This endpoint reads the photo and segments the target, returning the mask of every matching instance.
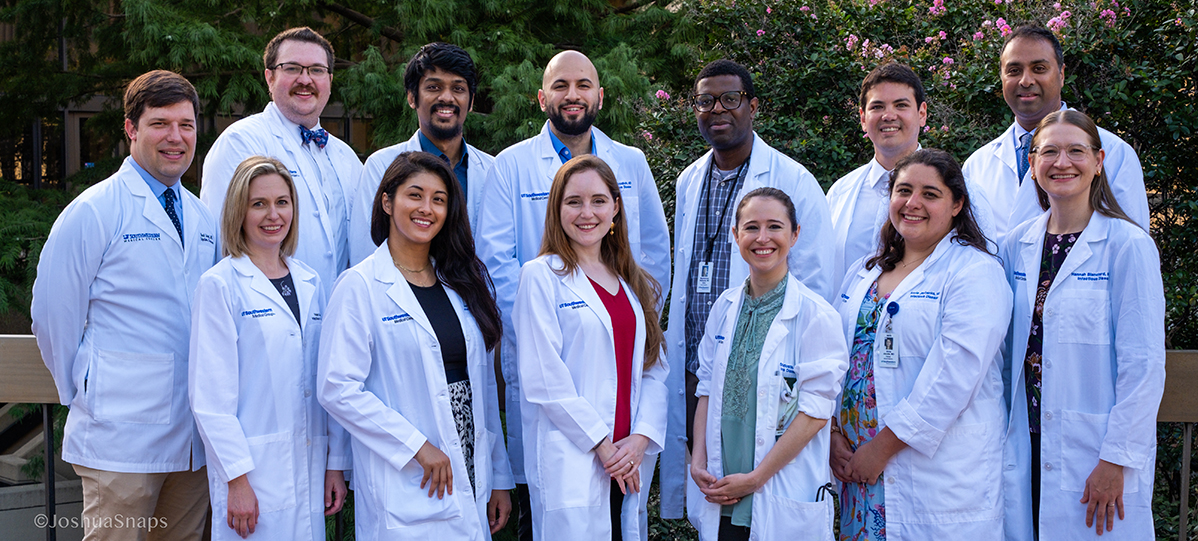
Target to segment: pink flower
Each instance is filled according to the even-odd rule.
[[[995,22],[996,25],[1000,27],[1005,25],[1006,27],[1007,23],[1004,18],[998,18]]]
[[[1175,20],[1175,26],[1181,26],[1183,25],[1183,21],[1180,17]]]
[[[670,95],[665,91],[660,89],[656,91],[655,96],[660,99],[666,100],[670,100]]]
[[[958,87],[954,84],[950,84],[949,86],[952,90],[956,90],[957,88]]]
[[[768,7],[767,6],[766,13],[768,14],[772,13],[772,8]]]
[[[653,139],[653,135],[648,131],[643,131],[641,135],[644,139],[648,141],[652,141]]]
[[[1001,5],[1003,2],[1003,0],[994,0],[994,3],[997,5]]]
[[[929,44],[933,42],[935,38],[931,36],[925,38],[925,43],[927,43]]]
[[[929,9],[929,13],[934,16],[943,15],[946,11],[943,0],[933,0],[933,5]]]
[[[1102,20],[1106,21],[1107,26],[1113,27],[1116,21],[1116,15],[1114,11],[1107,9],[1101,12],[1099,18]]]
[[[984,20],[982,24],[983,27],[988,27],[992,26],[993,23],[989,20]]]
[[[1005,37],[1012,32],[1011,26],[1003,24],[1000,29],[1000,33],[1002,37]]]
[[[940,129],[941,129],[942,132],[948,132],[949,129],[947,125],[942,125]]]
[[[976,41],[981,40],[985,37],[983,32],[979,31],[974,34],[973,34],[972,38]]]
[[[1067,10],[1061,12],[1061,17],[1064,21],[1064,19],[1069,19],[1071,16],[1071,12]]]
[[[1048,28],[1054,32],[1060,32],[1068,24],[1065,20],[1060,17],[1054,17],[1049,20],[1047,24]]]
[[[930,131],[932,127],[925,125],[922,129],[923,132],[926,133]]]
[[[762,29],[758,29],[756,32],[756,34],[758,37],[762,37],[765,33],[766,32]]]
[[[1059,2],[1053,4],[1053,8],[1058,11],[1060,11],[1062,8],[1061,4]]]
[[[805,13],[810,11],[810,9],[808,6],[804,5],[805,6],[800,7],[800,11]]]
[[[947,37],[947,35],[945,31],[939,31],[938,34],[939,39],[942,40],[946,39]]]
[[[950,57],[945,57],[942,59],[942,63],[946,65],[952,65],[954,64],[954,60]]]
[[[846,50],[853,50],[858,41],[858,37],[854,34],[850,34],[845,40]]]

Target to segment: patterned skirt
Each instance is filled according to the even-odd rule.
[[[456,426],[469,479],[473,490],[478,491],[475,486],[474,455],[475,429],[472,402],[472,388],[468,379],[464,379],[447,385]]]

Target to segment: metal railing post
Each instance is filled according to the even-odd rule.
[[[1192,441],[1194,422],[1185,422],[1183,430],[1183,447],[1181,459],[1181,472],[1179,522],[1179,541],[1186,541],[1188,537],[1188,526],[1190,479],[1190,467],[1192,448]]]
[[[46,536],[47,541],[56,541],[56,524],[55,481],[54,434],[52,410],[52,404],[42,404],[43,422],[45,445],[45,462],[44,471],[45,493],[45,512],[47,517]]]

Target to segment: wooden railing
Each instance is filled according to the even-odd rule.
[[[34,337],[29,335],[0,335],[0,403],[18,402],[43,404],[47,473],[43,479],[52,480],[54,462],[52,458],[53,438],[50,407],[58,402],[57,392],[50,375],[41,358]],[[1179,422],[1184,424],[1184,437],[1181,461],[1181,476],[1179,540],[1185,541],[1188,528],[1190,469],[1194,426],[1198,419],[1198,350],[1173,350],[1167,352],[1166,363],[1167,378],[1163,397],[1158,416],[1158,422]],[[54,516],[54,498],[53,483],[47,483],[46,500],[46,516]],[[47,539],[53,541],[56,535],[52,526],[47,531]]]

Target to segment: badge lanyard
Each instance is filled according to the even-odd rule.
[[[707,230],[707,240],[705,253],[699,267],[699,275],[697,280],[696,289],[698,293],[711,293],[713,281],[713,267],[712,257],[715,241],[721,232],[722,224],[731,201],[736,195],[736,189],[730,189],[719,215],[719,223],[713,228],[711,224],[711,213],[706,213],[704,219]],[[704,195],[710,205],[712,187],[711,183],[715,167],[715,160],[713,155],[707,176],[707,188]],[[739,179],[750,162],[751,153],[738,169],[733,179]]]
[[[898,368],[899,364],[899,357],[897,347],[895,334],[892,327],[892,321],[899,311],[899,306],[897,302],[889,302],[886,308],[887,317],[884,329],[881,335],[882,347],[879,351],[880,355],[877,365],[882,368]]]

